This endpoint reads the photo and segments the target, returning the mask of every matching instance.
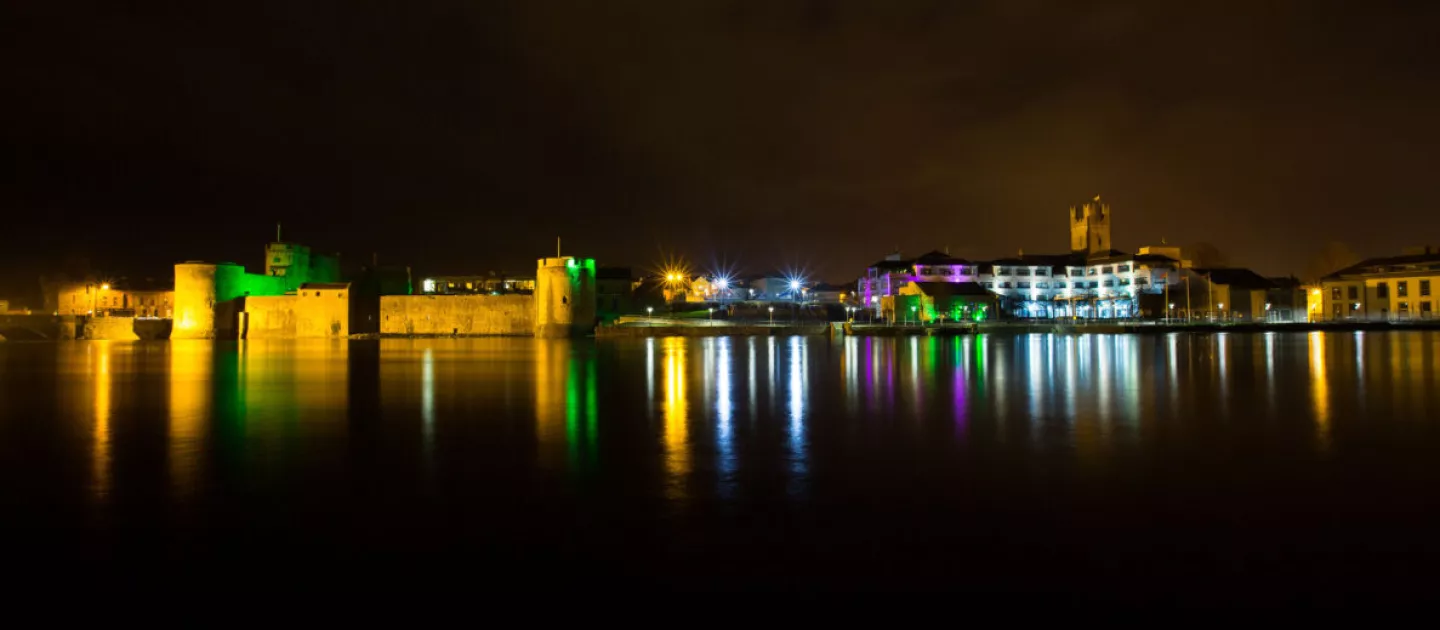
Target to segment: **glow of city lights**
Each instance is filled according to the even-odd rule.
[[[723,290],[727,288],[729,284],[729,280],[724,277],[718,277],[715,281],[715,286],[720,289]]]
[[[791,289],[795,290],[799,289],[801,285],[798,280],[791,280],[789,284]]]
[[[111,286],[107,283],[103,283],[100,287],[101,290],[109,290]]]

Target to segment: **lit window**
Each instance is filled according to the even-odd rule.
[[[1429,297],[1431,294],[1431,280],[1419,280],[1419,295],[1422,297]]]

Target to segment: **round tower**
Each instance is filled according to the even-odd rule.
[[[543,338],[555,338],[577,336],[587,334],[593,329],[596,310],[595,268],[593,259],[566,257],[539,258],[534,295],[536,303],[535,320],[535,336]]]
[[[175,283],[172,339],[212,339],[216,337],[216,304],[234,298],[244,269],[232,263],[206,263],[195,261],[175,264]]]

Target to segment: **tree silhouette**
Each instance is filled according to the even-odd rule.
[[[1325,276],[1360,262],[1361,258],[1346,244],[1336,241],[1331,241],[1324,246],[1321,251],[1314,256],[1306,267],[1305,280],[1309,282],[1315,282]]]
[[[1206,268],[1225,267],[1229,265],[1229,258],[1210,242],[1197,242],[1185,248],[1185,255],[1192,263],[1193,267]]]

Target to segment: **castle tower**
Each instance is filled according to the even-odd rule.
[[[1072,252],[1088,256],[1097,254],[1113,248],[1110,236],[1110,210],[1109,205],[1101,202],[1101,198],[1097,195],[1092,200],[1070,208],[1070,227]]]
[[[213,264],[196,261],[175,264],[175,282],[172,339],[205,339],[224,338],[233,332],[234,306],[225,304],[240,294],[240,286],[244,274],[243,267],[230,263]]]
[[[597,305],[594,259],[564,256],[539,259],[534,294],[536,302],[535,336],[542,338],[557,338],[583,335],[593,330]]]

